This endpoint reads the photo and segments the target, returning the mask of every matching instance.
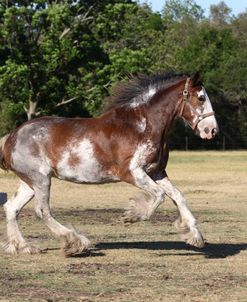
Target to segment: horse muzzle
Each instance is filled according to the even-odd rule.
[[[212,114],[207,116],[206,116],[199,121],[196,126],[196,131],[199,136],[203,139],[208,139],[208,140],[212,139],[216,136],[219,131],[219,128],[216,120],[214,114]]]
[[[201,127],[200,128],[198,124],[197,131],[199,136],[203,139],[208,139],[208,140],[212,139],[216,136],[219,131],[219,128],[217,124],[216,125]]]

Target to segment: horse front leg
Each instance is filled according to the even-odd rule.
[[[205,246],[204,241],[202,236],[198,228],[196,220],[187,205],[186,199],[178,189],[172,184],[167,176],[159,180],[156,180],[156,183],[164,190],[166,195],[171,198],[179,210],[180,216],[175,222],[175,226],[182,234],[182,239],[186,241],[189,244],[201,248]]]
[[[140,194],[139,196],[130,199],[130,202],[128,207],[124,213],[122,219],[124,223],[133,223],[139,221],[148,220],[161,203],[164,201],[165,193],[164,189],[160,186],[148,176],[146,172],[141,168],[137,168],[131,171],[131,181],[127,179],[127,182],[131,183],[141,189],[144,190],[145,194]]]

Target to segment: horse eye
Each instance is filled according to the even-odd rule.
[[[198,97],[198,100],[201,102],[205,102],[205,100],[206,100],[204,95],[202,95]]]

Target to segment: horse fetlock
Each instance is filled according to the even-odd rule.
[[[78,255],[83,253],[87,251],[91,245],[90,241],[84,236],[80,234],[76,231],[75,230],[71,232],[62,237],[64,237],[63,253],[67,257]]]
[[[13,240],[9,240],[6,244],[3,244],[4,250],[5,248],[6,253],[14,255],[23,254],[36,254],[41,252],[41,250],[37,247],[29,244],[25,241],[19,241],[15,239],[11,239]]]
[[[175,227],[180,233],[185,234],[191,231],[190,230],[190,229],[187,223],[183,221],[182,222],[180,217],[179,217],[175,220],[174,225]]]

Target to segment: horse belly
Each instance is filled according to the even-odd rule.
[[[115,176],[111,175],[111,174],[104,171],[98,166],[91,163],[86,162],[83,164],[82,162],[81,164],[76,166],[77,167],[73,167],[66,165],[60,166],[56,173],[55,173],[58,178],[78,183],[104,183],[118,181],[119,179]]]
[[[102,165],[96,158],[92,144],[87,140],[83,140],[80,145],[75,148],[71,148],[67,151],[63,152],[62,157],[59,161],[55,170],[55,173],[58,178],[67,180],[79,183],[101,183],[117,181],[120,179],[117,176],[113,175],[111,171]]]

